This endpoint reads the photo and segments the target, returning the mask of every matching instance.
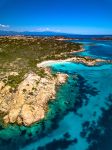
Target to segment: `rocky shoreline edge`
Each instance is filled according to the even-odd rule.
[[[57,87],[66,82],[68,75],[58,73],[54,75],[52,75],[50,68],[44,68],[44,70],[46,74],[46,76],[42,78],[36,74],[32,72],[26,75],[25,74],[25,79],[21,82],[16,90],[17,91],[10,91],[11,89],[11,87],[7,85],[7,86],[2,82],[0,82],[0,107],[0,113],[2,114],[3,118],[3,124],[8,125],[6,124],[15,123],[19,125],[29,126],[36,122],[37,122],[45,117],[45,113],[47,112],[48,108],[48,101],[51,100],[55,99]]]
[[[67,54],[69,58],[65,59],[54,60],[42,61],[43,62],[37,64],[38,68],[42,69],[45,75],[42,77],[37,74],[33,72],[26,73],[23,80],[16,89],[16,90],[7,85],[2,81],[0,81],[0,114],[2,118],[3,122],[3,125],[14,124],[29,126],[39,121],[44,118],[46,113],[48,110],[48,103],[50,100],[54,100],[56,97],[56,88],[65,83],[69,75],[61,73],[53,74],[52,74],[51,70],[49,67],[52,63],[65,62],[83,63],[84,64],[88,66],[93,66],[97,64],[98,63],[112,63],[112,61],[101,59],[94,59],[90,57],[73,56],[75,55],[70,56],[71,54],[76,52],[77,51],[70,51],[72,52],[68,52],[64,53]],[[16,72],[12,72],[12,73],[15,77],[17,74]],[[77,52],[83,51],[85,51],[84,50],[81,46],[81,49]]]
[[[38,64],[37,63],[37,67],[44,68],[53,64],[60,63],[68,62],[77,63],[81,63],[88,66],[94,66],[98,64],[96,63],[112,63],[112,61],[111,60],[99,59],[95,59],[87,56],[83,57],[79,56],[73,56],[75,57],[67,58],[67,59],[53,60],[44,61]]]

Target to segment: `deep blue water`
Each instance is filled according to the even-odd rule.
[[[112,41],[100,41],[85,39],[87,40],[78,40],[76,41],[76,40],[72,42],[81,42],[84,46],[84,48],[86,51],[79,53],[77,54],[79,55],[86,56],[90,56],[96,58],[100,58],[112,60]]]
[[[69,77],[66,83],[59,88],[57,92],[56,100],[49,103],[49,110],[47,114],[45,119],[38,123],[37,123],[30,127],[26,127],[22,126],[22,127],[11,125],[5,129],[0,126],[0,150],[112,150],[112,89],[112,64],[104,64],[99,66],[91,67],[86,66],[82,64],[76,63],[71,63],[58,63],[51,66],[53,73],[57,72],[68,73]],[[91,41],[87,39],[82,41],[78,41],[84,43],[85,51],[77,54],[78,55],[85,55],[95,57],[108,59],[112,59],[112,42],[106,41]]]

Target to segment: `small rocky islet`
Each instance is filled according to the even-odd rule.
[[[51,70],[47,65],[49,61],[53,61],[53,63],[60,62],[73,62],[82,63],[89,66],[93,66],[99,63],[112,63],[108,60],[98,59],[94,59],[89,57],[75,56],[74,53],[79,52],[84,50],[81,43],[73,43],[67,40],[74,40],[62,37],[36,37],[14,36],[5,36],[0,38],[0,95],[0,115],[2,119],[2,124],[6,125],[12,123],[20,125],[29,126],[34,123],[39,121],[45,117],[45,114],[48,110],[48,102],[55,99],[56,91],[57,87],[65,83],[68,77],[67,74],[60,73],[54,74]]]

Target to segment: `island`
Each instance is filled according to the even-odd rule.
[[[78,52],[84,51],[82,44],[70,42],[68,38],[64,40],[64,37],[57,37],[45,37],[25,36],[21,36],[1,36],[0,39],[0,116],[2,125],[15,124],[29,126],[36,122],[37,122],[44,118],[46,113],[48,110],[48,101],[56,99],[56,94],[57,88],[66,82],[68,75],[61,73],[53,74],[48,64],[50,63],[63,62],[72,62],[83,63],[90,66],[96,65],[97,63],[104,62],[111,63],[111,61],[100,59],[95,59],[88,57],[81,57],[74,54]]]

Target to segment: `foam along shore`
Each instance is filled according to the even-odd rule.
[[[25,75],[24,79],[19,85],[15,92],[13,90],[10,86],[6,85],[2,82],[0,82],[0,114],[2,114],[3,118],[3,123],[6,125],[11,123],[15,123],[21,125],[29,126],[34,123],[39,121],[44,118],[46,113],[48,109],[48,101],[55,99],[56,93],[56,87],[66,82],[68,76],[65,74],[61,74],[59,73],[54,76],[52,75],[50,69],[48,68],[46,68],[44,69],[46,74],[45,77],[41,77],[36,74],[32,72],[28,74]]]
[[[93,66],[97,64],[98,63],[104,63],[102,62],[107,63],[112,63],[111,61],[102,59],[94,59],[90,57],[86,57],[74,56],[74,57],[66,59],[56,60],[52,60],[44,61],[38,64],[37,63],[37,67],[44,68],[48,66],[52,66],[51,65],[56,63],[71,62],[82,63],[89,66]]]

